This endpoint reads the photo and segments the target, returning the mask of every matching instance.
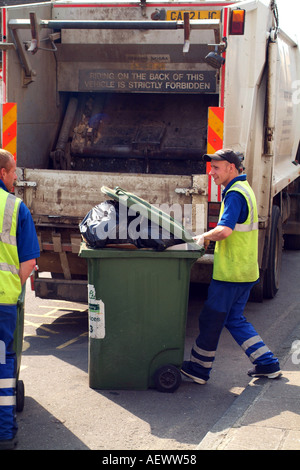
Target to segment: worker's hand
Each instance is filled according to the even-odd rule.
[[[202,235],[204,234],[193,237],[193,239],[197,245],[202,246],[204,245],[204,235]]]
[[[210,243],[210,240],[204,240],[204,234],[193,237],[194,242],[200,246],[204,246],[205,250],[207,249]]]

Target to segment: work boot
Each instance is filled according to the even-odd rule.
[[[251,377],[265,377],[271,379],[279,378],[282,374],[279,363],[272,363],[274,364],[264,365],[257,365],[252,369],[248,370],[248,375]]]
[[[206,380],[195,375],[195,374],[191,369],[189,364],[191,363],[188,361],[184,361],[181,368],[181,373],[190,378],[196,383],[199,384],[206,384]]]
[[[4,440],[0,440],[0,450],[12,450],[16,447],[18,442],[16,437],[13,437],[15,438]]]

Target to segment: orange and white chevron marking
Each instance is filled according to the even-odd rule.
[[[212,154],[219,150],[223,147],[224,118],[224,107],[208,107],[208,122],[207,145],[207,153]],[[221,202],[221,188],[215,184],[211,176],[209,176],[208,187],[208,202]],[[211,164],[207,162],[207,173],[209,174],[211,168]]]
[[[16,160],[17,152],[17,103],[3,103],[2,106],[2,148],[8,150],[14,157]]]

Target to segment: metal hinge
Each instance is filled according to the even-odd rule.
[[[176,188],[175,191],[178,194],[184,194],[185,196],[196,195],[204,195],[206,194],[206,190],[204,189],[193,187],[191,188]]]
[[[259,225],[259,229],[266,229],[268,226],[268,218],[266,217],[259,217],[258,219]]]

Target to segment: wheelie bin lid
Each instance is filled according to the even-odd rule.
[[[164,229],[168,231],[188,245],[188,250],[196,251],[200,251],[202,256],[204,252],[204,248],[199,246],[194,242],[192,233],[187,230],[183,225],[167,213],[156,207],[138,196],[119,187],[112,189],[102,185],[101,191],[107,196],[129,208],[134,206],[134,209],[140,213],[141,215],[154,222]]]

